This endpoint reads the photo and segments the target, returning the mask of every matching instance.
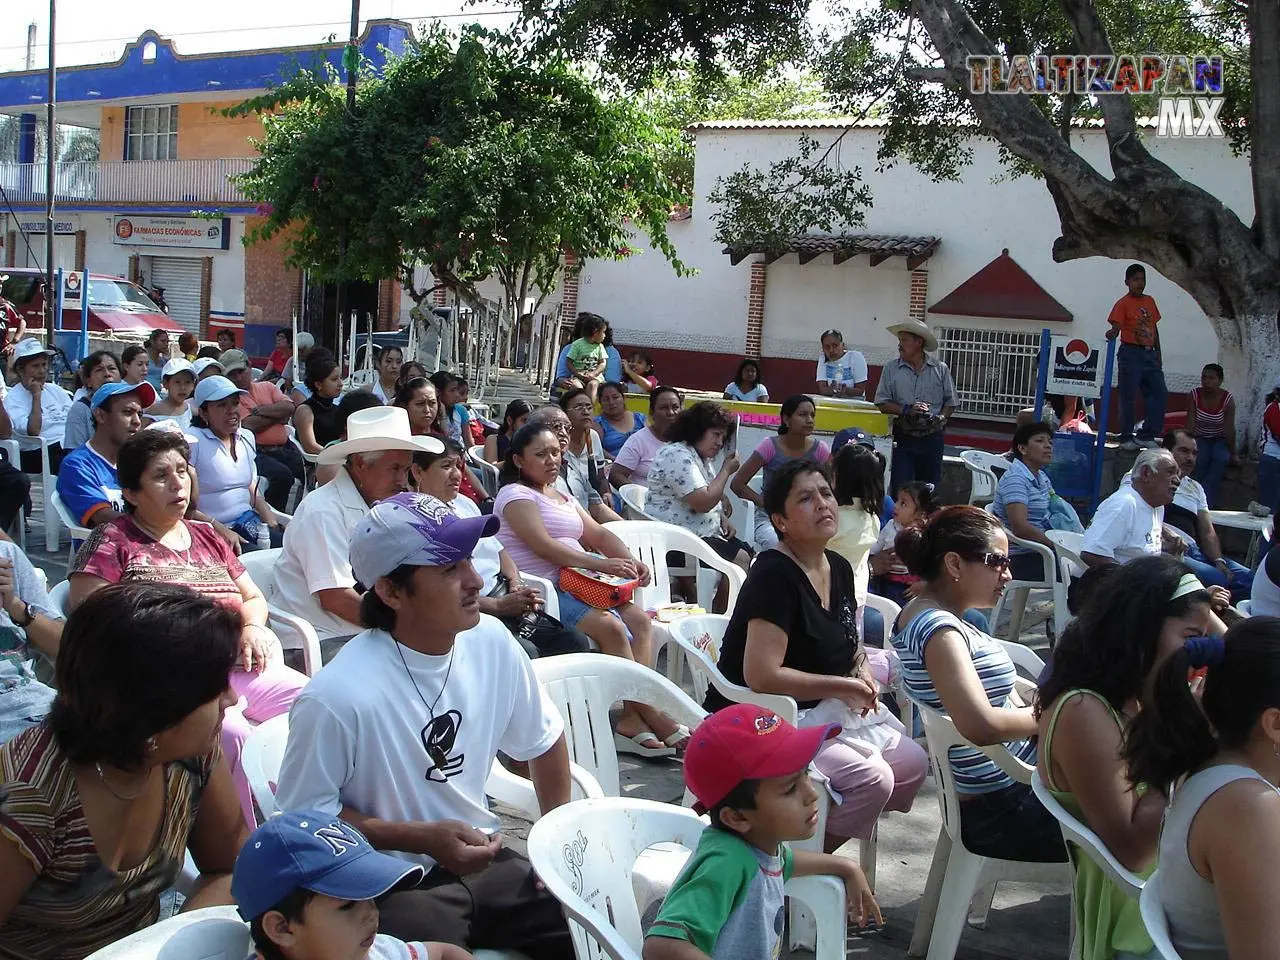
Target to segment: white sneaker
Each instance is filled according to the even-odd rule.
[[[1247,507],[1248,513],[1256,517],[1269,517],[1272,513],[1272,509],[1256,501],[1250,501]]]

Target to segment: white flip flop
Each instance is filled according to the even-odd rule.
[[[668,746],[656,748],[643,746],[645,742],[654,741],[661,742],[652,731],[644,729],[629,737],[624,736],[614,731],[614,737],[615,747],[618,753],[631,755],[649,759],[667,758],[675,755],[676,751]]]

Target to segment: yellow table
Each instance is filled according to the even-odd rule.
[[[862,429],[872,438],[891,438],[891,418],[867,401],[834,398],[811,394],[816,404],[815,434],[832,436],[841,430],[852,427]],[[686,407],[703,400],[713,400],[740,417],[743,427],[763,428],[769,432],[774,432],[780,422],[780,404],[748,402],[724,399],[723,394],[690,390],[677,387],[681,392]],[[626,397],[626,405],[629,410],[648,415],[648,395],[628,393]]]

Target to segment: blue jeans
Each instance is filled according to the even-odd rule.
[[[942,430],[922,437],[900,437],[894,443],[891,471],[891,487],[894,494],[906,483],[916,481],[938,484],[941,478],[944,444],[944,436]]]
[[[1119,371],[1119,396],[1121,427],[1121,441],[1133,440],[1137,397],[1141,392],[1144,412],[1143,425],[1140,438],[1146,440],[1160,438],[1163,433],[1167,394],[1165,380],[1156,350],[1122,343],[1118,349]]]
[[[1228,573],[1224,573],[1210,562],[1197,545],[1190,544],[1182,560],[1205,586],[1220,586],[1229,589],[1234,603],[1250,598],[1255,573],[1244,566],[1225,557]]]
[[[1275,511],[1280,495],[1280,459],[1266,455],[1261,455],[1258,462],[1257,475],[1257,499],[1259,503]]]
[[[1226,437],[1197,438],[1197,459],[1192,476],[1204,486],[1210,508],[1218,507],[1220,489],[1230,455]]]

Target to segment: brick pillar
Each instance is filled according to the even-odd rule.
[[[86,233],[83,229],[75,233],[75,246],[74,261],[76,270],[81,272],[85,271]]]
[[[209,339],[209,324],[211,304],[211,289],[213,266],[213,257],[204,257],[201,261],[200,308],[200,329],[199,336],[203,339]]]
[[[398,280],[384,280],[379,281],[378,298],[377,329],[381,331],[393,331],[398,328],[399,310],[401,295],[401,286]]]
[[[928,271],[924,267],[911,271],[910,278],[909,301],[909,318],[924,322],[926,319],[926,304],[928,285]]]
[[[581,265],[574,251],[565,249],[563,256],[563,272],[561,326],[571,329],[576,322],[578,313],[579,285]]]
[[[433,305],[437,307],[443,307],[447,306],[447,289],[442,285],[437,285],[433,293]]]
[[[761,355],[763,326],[765,309],[766,277],[767,265],[761,261],[753,261],[750,266],[750,274],[745,343],[745,356],[759,359]]]

